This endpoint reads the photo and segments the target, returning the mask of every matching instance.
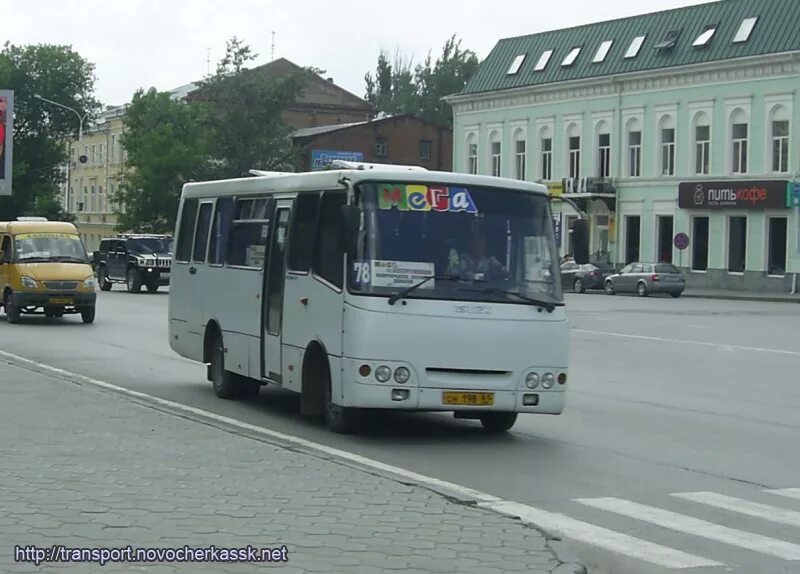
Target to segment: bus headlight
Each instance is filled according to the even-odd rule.
[[[401,366],[396,369],[394,373],[394,379],[397,383],[402,384],[406,383],[410,378],[410,372],[408,368]]]
[[[540,380],[539,374],[535,372],[532,372],[527,374],[525,381],[526,386],[531,389],[534,389],[538,387]]]
[[[31,289],[35,289],[39,286],[38,285],[37,281],[30,277],[26,276],[22,276],[21,279],[21,283],[23,287]]]
[[[543,375],[542,380],[542,387],[545,389],[550,389],[554,386],[555,382],[555,378],[553,374],[548,372]]]
[[[392,374],[391,370],[388,366],[382,365],[375,369],[375,378],[380,382],[386,382],[390,379]]]

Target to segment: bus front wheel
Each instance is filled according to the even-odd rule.
[[[331,431],[341,434],[349,434],[357,431],[360,425],[360,412],[358,408],[346,407],[335,404],[332,397],[330,376],[328,376],[325,386],[325,401],[323,414],[326,425]]]
[[[505,432],[511,429],[514,425],[517,419],[517,413],[509,412],[491,412],[480,415],[480,419],[483,426],[486,431],[496,433]]]

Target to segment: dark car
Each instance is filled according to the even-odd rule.
[[[113,283],[124,283],[130,293],[138,293],[144,285],[149,292],[156,292],[160,286],[169,285],[173,242],[171,237],[167,235],[141,234],[125,234],[112,238],[101,239],[99,250],[94,253],[93,260],[100,289],[106,292],[112,288]]]
[[[560,269],[562,285],[565,290],[570,288],[577,293],[584,293],[587,289],[591,290],[596,289],[603,289],[604,281],[609,274],[613,273],[613,269],[601,267],[592,263],[581,265],[571,261],[562,264]]]
[[[685,288],[685,278],[678,268],[668,263],[647,263],[637,262],[625,266],[617,273],[606,278],[604,282],[604,291],[609,295],[626,292],[635,293],[642,297],[658,293],[667,293],[674,297],[680,297]]]

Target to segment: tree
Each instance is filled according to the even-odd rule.
[[[100,108],[93,96],[94,84],[94,66],[69,47],[46,44],[19,46],[6,43],[0,53],[0,87],[15,90],[13,179],[13,196],[0,198],[0,219],[12,219],[22,215],[35,215],[64,220],[69,218],[61,209],[57,186],[65,180],[60,168],[68,161],[68,141],[75,137],[78,131],[78,119],[72,112],[36,99],[38,95],[91,115]]]
[[[226,54],[219,63],[215,74],[201,83],[192,104],[202,102],[206,107],[208,121],[214,132],[213,155],[219,161],[223,177],[240,177],[248,174],[251,169],[292,171],[297,162],[296,152],[289,137],[293,130],[282,121],[282,112],[299,97],[311,74],[325,72],[311,67],[286,75],[268,74],[260,69],[246,69],[244,65],[257,57],[245,43],[235,37],[227,42]]]
[[[207,179],[214,170],[209,154],[212,138],[205,121],[203,107],[172,99],[168,93],[160,93],[151,88],[148,92],[138,89],[127,110],[125,118],[126,130],[121,139],[127,154],[118,191],[112,199],[117,207],[117,230],[162,233],[173,232],[182,185],[194,179]]]
[[[423,64],[417,65],[412,74],[410,66],[398,51],[395,56],[395,65],[390,64],[384,50],[379,55],[375,76],[369,73],[365,75],[366,89],[366,99],[375,105],[380,111],[391,114],[410,114],[441,125],[452,126],[452,109],[442,98],[460,92],[476,71],[480,63],[474,51],[461,48],[461,42],[455,35],[448,39],[443,47],[441,56],[433,63],[430,53]]]

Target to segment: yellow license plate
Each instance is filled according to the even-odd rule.
[[[494,393],[447,392],[443,392],[442,401],[444,405],[456,405],[479,406],[492,406],[494,403]]]
[[[60,298],[54,297],[49,299],[50,304],[73,304],[74,302],[73,298],[67,297]]]

